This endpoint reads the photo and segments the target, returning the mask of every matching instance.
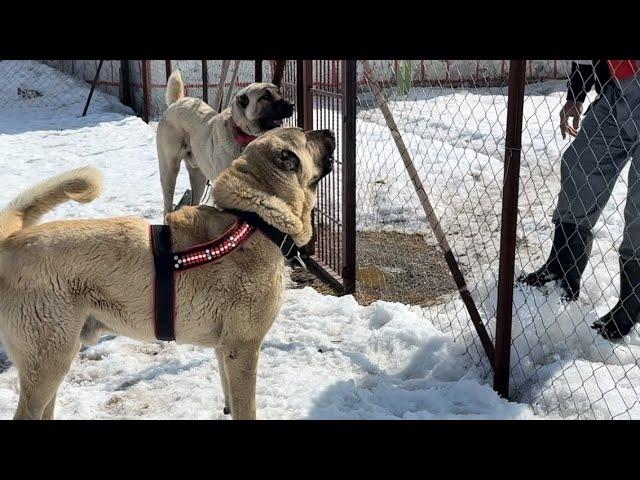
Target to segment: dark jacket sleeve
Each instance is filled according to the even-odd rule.
[[[595,82],[595,73],[593,63],[589,64],[577,64],[576,62],[572,62],[571,71],[567,85],[568,89],[567,96],[567,100],[571,100],[579,102],[584,102],[587,94],[591,89]]]

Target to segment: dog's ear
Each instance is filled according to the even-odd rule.
[[[289,150],[285,149],[278,153],[275,159],[275,162],[279,168],[283,170],[288,171],[296,170],[300,164],[300,160],[298,156],[294,153]]]
[[[249,103],[249,99],[247,95],[246,94],[242,94],[237,97],[237,104],[240,108],[244,108],[243,109],[247,107]]]

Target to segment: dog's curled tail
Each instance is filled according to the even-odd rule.
[[[94,167],[86,166],[63,173],[43,181],[25,191],[8,204],[6,208],[0,212],[0,242],[13,233],[37,223],[42,216],[60,204],[69,200],[73,200],[80,203],[87,203],[97,198],[102,192],[103,177],[100,171]]]
[[[175,69],[171,74],[167,81],[167,88],[165,97],[167,106],[169,106],[179,99],[184,97],[184,83],[179,69]]]

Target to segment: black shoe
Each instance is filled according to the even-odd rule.
[[[587,263],[591,250],[593,237],[591,230],[568,223],[556,224],[551,252],[548,259],[542,267],[533,273],[519,277],[517,281],[536,287],[540,287],[552,281],[560,280],[561,286],[565,292],[564,299],[572,301],[579,297],[581,277]]]
[[[611,311],[596,321],[592,326],[603,337],[609,339],[619,339],[628,334],[636,323],[640,320],[640,261],[636,260],[627,260],[620,258],[620,299]]]

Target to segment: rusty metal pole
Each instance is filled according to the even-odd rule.
[[[259,59],[260,60],[255,60],[254,71],[254,81],[257,82],[262,82],[263,77],[263,73],[262,64],[263,60]]]
[[[203,101],[208,104],[208,83],[209,79],[208,74],[208,69],[207,60],[201,60],[202,70],[202,81],[203,87],[202,85],[203,93]]]
[[[303,128],[306,130],[311,130],[314,128],[313,113],[313,99],[314,99],[312,90],[314,86],[313,75],[314,75],[313,68],[313,60],[304,60],[303,78],[304,86],[304,97],[303,101],[304,105],[304,117]]]
[[[100,73],[104,60],[100,60],[96,70],[96,73],[87,99],[82,115],[82,117],[86,116],[91,99],[99,78]]]
[[[128,106],[133,108],[133,96],[132,92],[130,75],[129,64],[129,60],[120,60],[120,69],[121,87],[122,85],[121,94],[121,100],[124,105]]]
[[[304,123],[305,93],[303,77],[304,77],[304,60],[296,60],[296,105],[295,105],[297,113],[297,126],[303,128],[304,128]]]
[[[511,342],[511,332],[513,312],[513,294],[517,220],[523,111],[526,70],[526,60],[510,60],[507,118],[505,145],[504,177],[499,267],[496,324],[496,335],[494,377],[494,388],[501,397],[508,398]]]
[[[274,85],[280,86],[283,77],[284,71],[286,64],[286,60],[277,60],[275,66],[273,73],[272,82],[270,83],[276,84]]]
[[[356,118],[357,96],[357,60],[343,60],[342,65],[342,109],[343,113],[342,124],[342,191],[343,259],[343,266],[341,274],[344,286],[344,292],[348,294],[355,292],[356,282]]]
[[[143,96],[144,114],[143,119],[147,124],[150,119],[150,106],[151,102],[150,95],[150,64],[149,60],[142,60],[142,80]]]
[[[299,114],[299,126],[305,130],[313,130],[313,93],[311,89],[313,88],[313,60],[301,60],[302,65],[298,72],[299,77],[297,81],[301,83],[301,87],[298,92],[299,98],[299,103],[302,111]],[[305,250],[308,255],[315,255],[317,235],[316,218],[315,208],[312,217],[312,227],[313,231],[312,238]]]

